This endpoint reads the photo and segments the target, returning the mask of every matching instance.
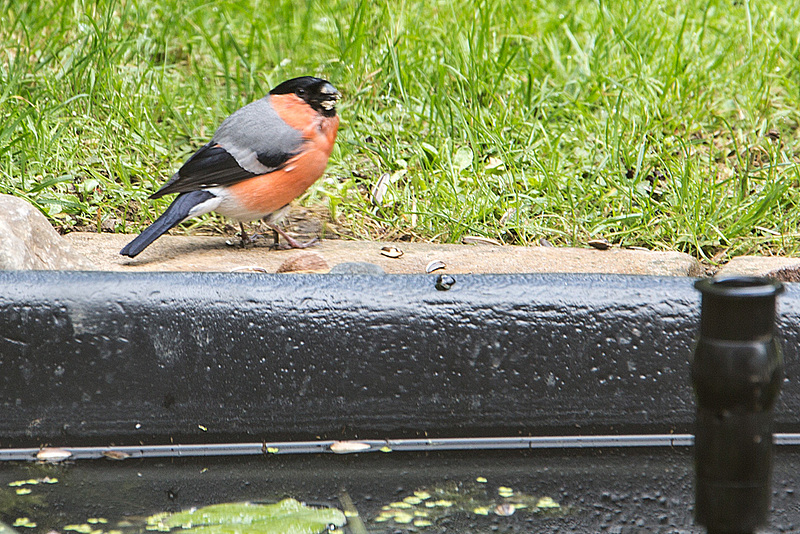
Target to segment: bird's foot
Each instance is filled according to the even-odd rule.
[[[307,242],[302,243],[291,237],[286,232],[274,225],[268,224],[274,233],[274,241],[272,248],[279,250],[300,249],[304,249],[319,243],[319,238],[314,238]],[[283,237],[286,242],[285,244],[279,242],[279,235]]]
[[[257,240],[263,237],[263,234],[257,233],[257,232],[250,235],[245,231],[244,225],[240,223],[240,231],[237,235],[240,237],[240,241],[238,243],[231,240],[227,240],[226,244],[230,246],[234,246],[240,248],[246,248],[254,245]]]
[[[276,242],[270,247],[276,250],[304,249],[309,247],[318,245],[321,241],[317,238],[313,238],[313,239],[307,242],[301,243],[294,239],[289,240],[285,243]]]
[[[240,236],[240,241],[239,246],[242,248],[246,248],[254,245],[258,239],[263,238],[264,234],[256,233],[249,235],[246,233],[242,233]]]

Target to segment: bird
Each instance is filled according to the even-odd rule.
[[[242,243],[246,244],[251,240],[245,232],[243,222],[263,219],[274,232],[277,246],[279,233],[291,248],[303,248],[315,242],[299,243],[277,226],[292,200],[298,197],[323,175],[334,146],[340,121],[335,106],[342,95],[328,80],[310,76],[301,76],[280,83],[265,96],[237,110],[222,122],[209,142],[196,151],[164,185],[148,198],[155,199],[173,193],[179,194],[160,217],[123,248],[119,254],[133,258],[163,234],[186,219],[213,211],[240,222]]]

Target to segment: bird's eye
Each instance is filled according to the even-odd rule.
[[[296,92],[297,95],[304,95],[306,92],[307,91],[303,88],[298,88]]]

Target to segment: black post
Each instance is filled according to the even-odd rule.
[[[699,280],[694,286],[702,293],[700,334],[692,364],[692,379],[698,402],[694,448],[695,454],[696,488],[695,516],[698,523],[705,526],[709,533],[750,533],[768,521],[771,491],[773,408],[783,377],[783,364],[780,346],[775,334],[776,297],[785,289],[780,282],[762,278],[737,277]]]

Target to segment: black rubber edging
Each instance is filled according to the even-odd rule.
[[[448,291],[436,290],[434,275],[282,275],[202,273],[100,273],[15,271],[0,273],[0,446],[147,444],[275,440],[670,433],[691,433],[695,410],[688,365],[698,322],[700,295],[692,288],[693,279],[602,275],[454,275],[456,282]],[[777,408],[777,432],[800,431],[800,394],[797,351],[800,320],[800,291],[791,284],[778,302],[787,376]]]

